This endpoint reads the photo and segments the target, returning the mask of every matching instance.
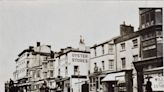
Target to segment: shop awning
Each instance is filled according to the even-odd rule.
[[[65,78],[57,79],[56,82],[60,82],[65,81],[71,79],[68,77]]]
[[[21,84],[16,85],[18,86],[30,86],[32,84],[30,83],[23,83]]]
[[[102,82],[109,81],[116,81],[125,82],[125,72],[121,72],[117,73],[113,73],[106,75],[106,77],[101,80]]]

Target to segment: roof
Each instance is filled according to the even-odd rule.
[[[136,37],[139,37],[140,33],[140,31],[136,31],[136,32],[131,33],[127,35],[119,36],[118,38],[114,39],[114,43],[116,44],[121,42],[126,41],[130,39],[132,39]]]
[[[61,51],[57,53],[59,54],[55,57],[59,57],[68,53],[72,52],[76,52],[87,53],[91,53],[88,51],[83,51],[76,49],[71,49],[65,52],[61,52]]]
[[[94,48],[105,44],[119,37],[120,36],[115,36],[117,37],[114,37],[104,42],[97,44],[95,44],[91,47],[89,48]],[[115,43],[110,43],[113,44]]]
[[[18,55],[19,57],[26,52],[33,52],[35,50],[26,49],[24,50],[19,54]]]

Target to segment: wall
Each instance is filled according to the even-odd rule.
[[[60,68],[60,76],[65,77],[71,77],[71,75],[74,75],[74,67],[75,65],[79,66],[80,75],[84,75],[86,76],[88,75],[89,65],[89,60],[90,56],[89,53],[77,52],[71,52],[67,53],[67,57],[65,54],[61,56],[60,55],[60,60],[59,57],[56,59],[55,64],[55,76],[58,75],[58,71]],[[66,66],[67,68],[67,72],[68,72],[66,75]],[[60,66],[57,66],[58,65]]]
[[[121,42],[116,44],[116,48],[117,50],[116,55],[117,53],[117,59],[116,57],[117,61],[117,68],[118,72],[120,70],[129,69],[133,69],[133,90],[134,88],[133,92],[137,92],[137,82],[136,71],[133,64],[134,59],[133,57],[134,55],[138,55],[138,60],[140,60],[140,56],[139,58],[140,54],[140,37],[137,37],[124,41]],[[126,64],[125,68],[122,68],[122,62],[121,58],[125,58],[126,60]],[[138,47],[133,47],[133,42],[131,42],[135,39],[137,39],[138,45]],[[121,44],[124,43],[125,43],[125,50],[122,50],[121,48]]]
[[[115,65],[115,58],[114,54],[115,50],[114,48],[115,48],[113,44],[112,46],[112,41],[108,42],[103,44],[104,48],[104,54],[103,51],[102,45],[98,45],[98,46],[94,48],[91,48],[91,52],[90,65],[90,72],[91,74],[94,73],[94,69],[95,65],[94,63],[96,63],[99,69],[101,68],[102,71],[110,71],[114,71],[116,66]],[[114,66],[114,68],[113,69],[109,69],[109,60],[113,60]],[[113,51],[109,51],[109,45],[110,43],[113,49]],[[103,66],[102,61],[104,61],[104,70],[103,70]],[[96,48],[96,52],[97,54],[95,57],[95,48]]]

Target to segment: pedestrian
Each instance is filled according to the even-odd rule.
[[[146,92],[152,92],[152,88],[151,87],[152,84],[149,78],[146,85]]]

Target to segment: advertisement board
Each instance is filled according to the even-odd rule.
[[[151,78],[152,86],[152,90],[155,91],[164,91],[164,77],[162,76],[160,77],[155,77]]]

